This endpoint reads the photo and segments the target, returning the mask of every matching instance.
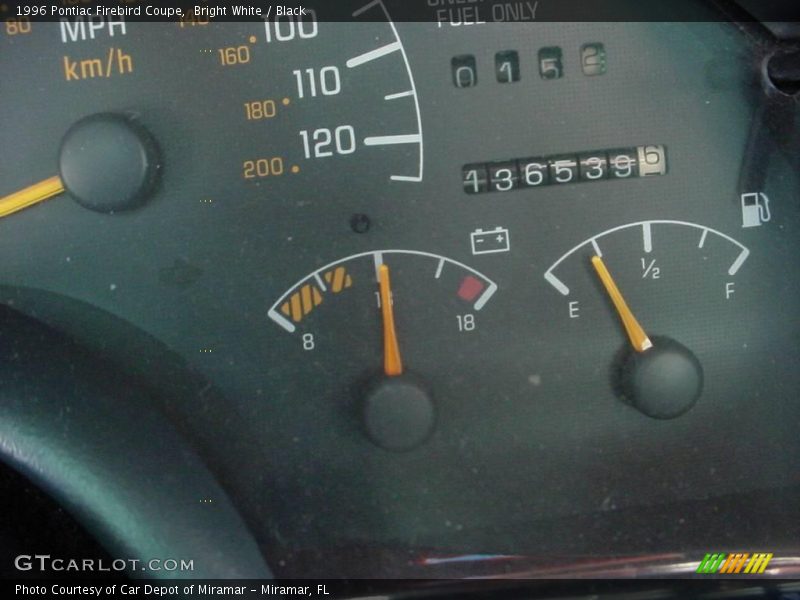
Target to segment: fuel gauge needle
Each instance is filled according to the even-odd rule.
[[[593,266],[613,303],[615,308],[621,319],[626,332],[633,347],[637,352],[644,352],[653,347],[653,344],[631,311],[601,257],[597,256],[593,256],[591,260]]]
[[[393,308],[389,267],[385,264],[381,264],[378,269],[384,340],[384,371],[386,376],[391,377],[402,375],[403,368],[395,326]]]
[[[31,206],[53,197],[64,192],[64,186],[60,176],[54,176],[4,197],[0,197],[0,218],[10,215]]]

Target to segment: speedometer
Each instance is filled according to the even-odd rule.
[[[112,18],[90,22],[80,19],[41,24],[34,32],[26,21],[8,21],[5,60],[16,64],[35,53],[48,67],[29,74],[19,85],[51,89],[65,95],[64,102],[80,104],[80,110],[67,113],[82,116],[115,111],[139,128],[159,131],[155,138],[167,155],[186,154],[171,149],[177,138],[186,139],[174,130],[178,114],[196,125],[191,133],[200,154],[192,157],[194,164],[215,164],[216,181],[236,179],[241,190],[267,184],[270,196],[277,199],[311,179],[327,182],[328,189],[336,188],[343,169],[360,171],[356,178],[367,189],[386,179],[396,182],[421,182],[423,175],[423,132],[416,89],[403,44],[381,1],[356,9],[354,17],[373,17],[371,22],[334,25],[319,22],[313,9],[301,16],[258,23],[231,24],[222,30],[211,26],[208,16],[188,16],[175,26],[152,24],[144,26]],[[61,181],[78,200],[94,193],[73,182],[102,176],[119,185],[134,185],[125,177],[138,166],[134,157],[108,143],[115,133],[92,131],[86,134],[90,145],[82,151],[88,155],[83,164],[61,164]],[[26,122],[25,137],[38,147],[38,173],[21,173],[13,185],[26,189],[38,175],[55,172],[60,138],[78,118],[64,119],[50,111],[50,120],[38,120],[34,132]],[[154,85],[166,97],[195,99],[191,101],[149,106],[138,98],[151,97]],[[48,186],[31,190],[20,208],[50,195]],[[190,164],[175,163],[166,176],[197,171]],[[151,49],[171,47],[175,35],[181,40],[179,51],[155,55]],[[221,155],[214,154],[212,140],[229,140]],[[219,75],[211,88],[201,75],[210,69]],[[87,102],[97,86],[113,90]],[[152,158],[145,169],[161,167]],[[265,79],[253,76],[257,72],[272,73]],[[74,154],[69,146],[60,153]]]
[[[754,24],[735,22],[700,0],[683,21],[548,21],[543,6],[522,2],[428,2],[412,20],[407,5],[386,0],[311,4],[302,11],[237,18],[204,5],[156,23],[118,14],[7,17],[0,38],[0,151],[0,301],[68,335],[146,385],[147,399],[203,458],[278,576],[421,576],[509,572],[531,555],[687,554],[730,540],[730,523],[716,513],[718,503],[734,497],[730,514],[749,515],[771,493],[796,499],[800,376],[798,243],[800,172],[793,49]],[[763,525],[777,539],[786,530],[784,521]],[[220,498],[202,498],[197,504],[210,510]],[[664,526],[653,534],[652,515]]]

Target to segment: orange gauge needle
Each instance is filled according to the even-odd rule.
[[[388,377],[400,376],[403,372],[403,368],[395,326],[393,309],[389,267],[385,264],[381,264],[378,269],[379,284],[384,337],[384,372]]]
[[[634,349],[638,352],[643,352],[653,347],[653,344],[641,326],[632,313],[601,257],[597,256],[593,256],[591,262],[610,297],[614,306],[620,317],[627,334]]]
[[[0,198],[0,218],[7,216],[50,198],[64,192],[64,185],[59,176],[54,176],[11,194],[4,197]]]

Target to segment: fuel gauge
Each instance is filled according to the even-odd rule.
[[[736,290],[736,276],[751,253],[744,245],[727,235],[711,228],[688,222],[664,220],[653,220],[622,225],[600,233],[578,244],[558,259],[545,273],[544,278],[566,301],[564,317],[606,324],[616,316],[627,339],[622,351],[611,359],[615,390],[622,399],[649,417],[660,419],[676,418],[690,410],[702,395],[704,380],[703,366],[693,350],[679,340],[689,335],[697,320],[719,319],[727,302],[734,301]]]

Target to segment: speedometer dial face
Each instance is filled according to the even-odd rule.
[[[728,22],[463,24],[392,22],[392,3],[369,2],[345,24],[314,16],[232,24],[191,19],[178,23],[36,23],[0,37],[1,80],[0,243],[3,298],[151,379],[161,403],[215,470],[279,575],[421,575],[438,554],[484,556],[677,552],[723,544],[730,526],[713,509],[725,497],[740,518],[771,493],[800,482],[798,315],[800,311],[798,169],[795,101],[762,81],[765,45]],[[184,368],[208,382],[200,396],[179,393],[174,374]],[[769,522],[764,528],[783,537],[786,523]],[[666,524],[656,536],[649,529],[655,514]]]

